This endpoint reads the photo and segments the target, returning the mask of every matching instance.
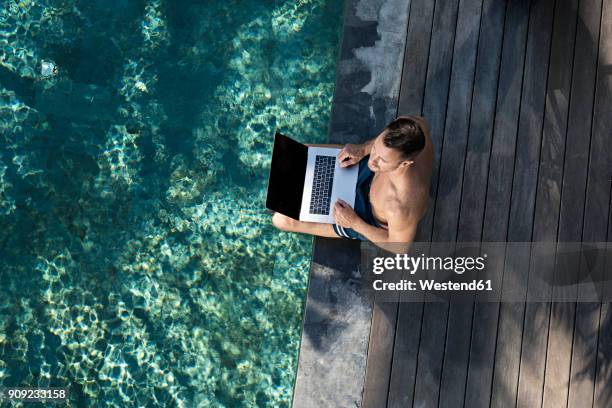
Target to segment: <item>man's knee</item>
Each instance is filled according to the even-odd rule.
[[[272,218],[272,222],[275,227],[281,230],[286,231],[294,231],[297,226],[299,222],[293,219],[282,214],[275,212]]]

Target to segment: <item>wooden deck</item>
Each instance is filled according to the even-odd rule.
[[[417,240],[438,242],[459,241],[569,241],[602,242],[611,240],[612,114],[612,0],[411,0],[397,114],[422,114],[430,123],[437,159],[432,181],[430,210],[420,224]],[[608,303],[424,303],[380,303],[373,306],[362,407],[563,407],[612,407],[612,305]],[[517,256],[527,279],[536,266],[526,257]]]

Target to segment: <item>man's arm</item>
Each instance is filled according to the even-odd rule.
[[[337,159],[340,163],[340,167],[347,167],[358,163],[361,159],[370,154],[372,146],[374,142],[375,138],[365,142],[361,144],[346,144],[342,150],[338,153]]]
[[[370,154],[372,146],[373,145],[376,138],[373,138],[365,142],[360,145],[362,148],[364,152],[364,156],[366,156]]]
[[[388,218],[388,230],[370,225],[360,218],[359,219],[353,229],[375,244],[384,249],[394,253],[407,253],[415,237],[418,224],[418,220],[407,210],[401,207],[399,203],[392,202],[388,204],[386,211]]]
[[[337,154],[337,159],[340,163],[340,167],[347,167],[356,164],[364,157],[370,154],[371,148],[375,139],[372,139],[361,144],[347,144],[343,145],[339,144],[304,144],[309,147],[328,147],[339,148],[342,150]]]

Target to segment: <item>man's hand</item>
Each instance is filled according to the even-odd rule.
[[[349,204],[342,200],[338,199],[333,208],[333,214],[336,224],[341,226],[345,228],[353,228],[358,223],[362,221],[362,220]]]
[[[357,144],[346,144],[342,150],[338,153],[337,159],[339,162],[341,167],[347,167],[355,164],[359,162],[365,155],[365,150],[363,145]]]

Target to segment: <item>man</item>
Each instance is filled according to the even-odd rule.
[[[273,214],[272,223],[281,230],[304,233],[326,237],[368,240],[387,250],[398,253],[406,252],[414,239],[419,221],[425,213],[427,208],[431,175],[434,153],[428,127],[424,119],[416,116],[400,116],[387,125],[377,137],[362,144],[346,144],[337,156],[341,166],[359,165],[359,172],[354,209],[340,199],[333,205],[334,224],[315,223],[298,221],[278,213]]]

